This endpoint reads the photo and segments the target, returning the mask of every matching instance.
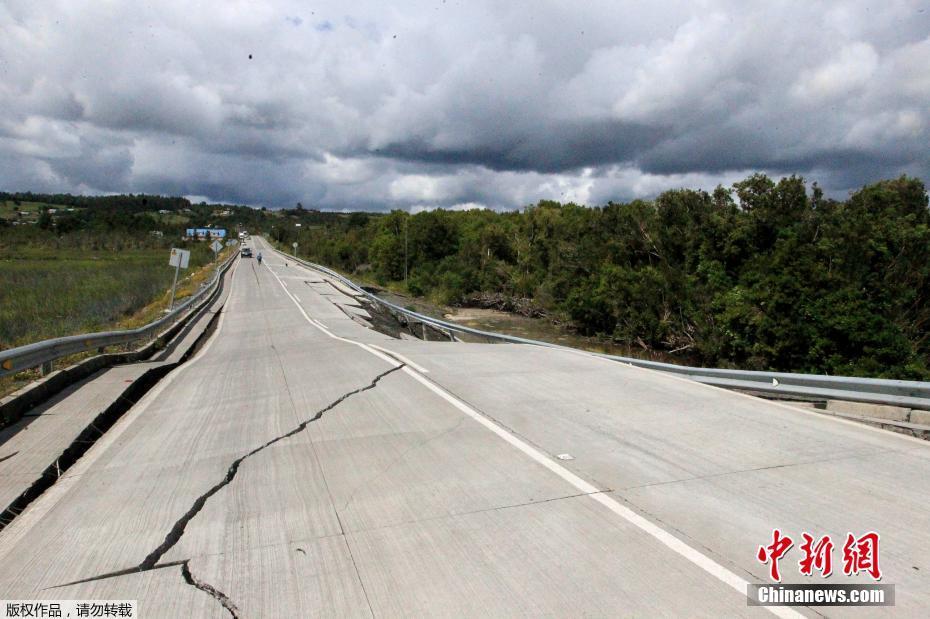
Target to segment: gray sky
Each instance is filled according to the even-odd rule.
[[[0,13],[0,189],[86,193],[147,192],[274,207],[302,204],[330,209],[517,207],[547,198],[594,204],[654,195],[667,188],[726,185],[757,169],[774,175],[799,173],[839,197],[867,182],[908,173],[930,181],[930,1],[755,2],[716,0],[629,2],[614,0],[499,2],[440,0],[401,2],[138,2],[1,0]]]

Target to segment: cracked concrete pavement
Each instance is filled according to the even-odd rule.
[[[189,522],[197,516],[211,497],[234,481],[242,462],[280,441],[285,440],[301,432],[310,424],[322,418],[325,413],[335,408],[349,398],[359,393],[375,388],[380,380],[404,366],[399,365],[377,375],[367,385],[347,392],[312,415],[292,429],[265,442],[232,462],[221,480],[195,499],[191,506],[173,525],[160,545],[151,552],[136,566],[59,585],[61,587],[123,576],[135,572],[142,572],[176,565],[180,566],[186,582],[206,592],[217,600],[234,616],[238,616],[238,610],[228,596],[207,583],[194,578],[189,568],[189,560],[179,561],[165,564],[160,562],[161,558],[179,542]]]
[[[749,582],[762,582],[768,569],[753,558],[774,527],[839,534],[873,528],[881,532],[886,582],[896,583],[898,606],[870,614],[926,615],[930,598],[925,581],[930,535],[926,497],[930,488],[930,448],[913,440],[582,355],[525,346],[397,340],[362,326],[334,302],[344,291],[292,262],[288,265],[256,239],[266,259],[238,269],[216,335],[193,360],[171,373],[137,404],[61,479],[0,534],[0,598],[138,599],[144,617],[596,615],[769,616],[768,610],[747,607],[744,595],[708,572],[715,565]]]

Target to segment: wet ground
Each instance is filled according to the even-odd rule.
[[[584,350],[609,354],[676,363],[688,363],[688,359],[655,351],[650,351],[598,338],[586,337],[572,331],[568,327],[556,324],[545,318],[530,318],[517,314],[492,309],[451,307],[438,305],[417,297],[411,297],[380,289],[370,289],[374,294],[400,306],[420,313],[479,330],[490,331],[567,346]]]
[[[595,352],[654,360],[680,362],[682,360],[654,351],[649,351],[595,338],[586,337],[573,332],[544,318],[530,318],[519,315],[492,309],[472,308],[447,308],[447,312],[442,315],[445,320],[480,330],[499,332],[520,337],[548,342]]]

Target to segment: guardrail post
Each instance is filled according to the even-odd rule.
[[[53,370],[53,361],[50,360],[43,363],[40,367],[40,373],[43,377],[49,375]]]

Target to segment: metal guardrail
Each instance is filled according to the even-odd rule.
[[[215,289],[224,273],[238,255],[237,251],[228,260],[218,267],[212,280],[169,313],[157,320],[136,329],[100,332],[55,338],[29,344],[0,352],[0,377],[36,367],[43,367],[46,374],[50,369],[50,363],[59,358],[92,349],[128,343],[153,336],[182,317],[191,307]]]
[[[634,366],[684,376],[702,383],[725,388],[783,396],[790,399],[841,400],[918,409],[930,410],[930,382],[789,373],[694,367],[591,352],[585,353]],[[331,277],[370,300],[405,316],[430,325],[442,331],[467,334],[495,341],[533,345],[579,352],[585,351],[556,344],[470,328],[414,312],[383,299],[365,290],[344,276],[324,266],[305,261],[285,252],[274,249],[280,254]]]

